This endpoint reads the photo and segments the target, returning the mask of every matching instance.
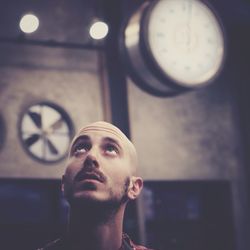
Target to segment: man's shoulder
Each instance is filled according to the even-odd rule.
[[[62,239],[57,239],[49,243],[43,247],[41,248],[36,249],[38,250],[64,250],[65,248],[64,243],[63,245]]]
[[[130,238],[127,234],[123,234],[123,243],[124,241],[126,245],[127,244],[130,248],[124,248],[126,249],[141,250],[153,250],[155,249],[148,248],[144,246],[135,244]]]
[[[127,234],[123,234],[123,244],[121,249],[124,250],[153,250],[155,249],[148,248],[144,246],[138,245],[133,242]],[[67,246],[66,242],[62,239],[58,239],[53,241],[41,248],[36,249],[38,250],[67,250]]]

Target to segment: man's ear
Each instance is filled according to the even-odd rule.
[[[143,187],[143,181],[141,177],[132,176],[130,181],[130,185],[128,191],[128,195],[129,199],[133,200],[137,198],[141,191]]]

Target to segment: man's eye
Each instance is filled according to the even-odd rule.
[[[89,145],[85,143],[80,143],[78,144],[74,147],[73,154],[86,153],[89,149]]]
[[[108,154],[113,155],[117,155],[119,152],[118,148],[116,146],[109,144],[111,145],[106,145],[105,148],[105,152]]]

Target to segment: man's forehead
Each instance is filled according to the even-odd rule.
[[[123,140],[127,137],[122,133],[123,132],[113,125],[105,122],[96,122],[82,128],[80,130],[78,134],[81,135],[91,135],[92,133],[96,133],[101,134],[108,137],[121,140]]]
[[[97,134],[102,136],[103,137],[112,139],[116,141],[120,144],[127,145],[129,141],[129,140],[126,136],[120,129],[113,125],[109,123],[101,121],[100,121],[88,125],[80,129],[78,133],[76,135],[73,141],[77,140],[76,139],[85,135],[91,137],[91,135]]]
[[[120,137],[114,134],[104,131],[93,130],[89,130],[87,131],[83,131],[78,133],[75,138],[74,141],[75,142],[79,140],[93,141],[97,136],[99,140],[105,142],[111,142],[116,143],[120,145],[124,144],[123,143]]]
[[[118,143],[120,147],[124,148],[125,151],[128,152],[130,158],[132,162],[131,163],[133,168],[135,169],[137,164],[137,155],[136,150],[133,144],[121,130],[115,126],[109,123],[103,121],[99,121],[94,123],[93,123],[86,126],[80,129],[73,140],[71,146],[76,142],[76,140],[82,136],[90,136],[94,134],[97,134],[104,138],[109,138],[114,140]]]

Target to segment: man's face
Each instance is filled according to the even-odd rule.
[[[110,132],[97,130],[81,132],[74,141],[70,150],[70,154],[68,163],[63,180],[63,191],[66,198],[70,203],[74,200],[106,202],[114,202],[118,204],[122,203],[123,199],[127,197],[127,191],[130,183],[131,171],[130,165],[131,163],[128,149],[122,140]]]

